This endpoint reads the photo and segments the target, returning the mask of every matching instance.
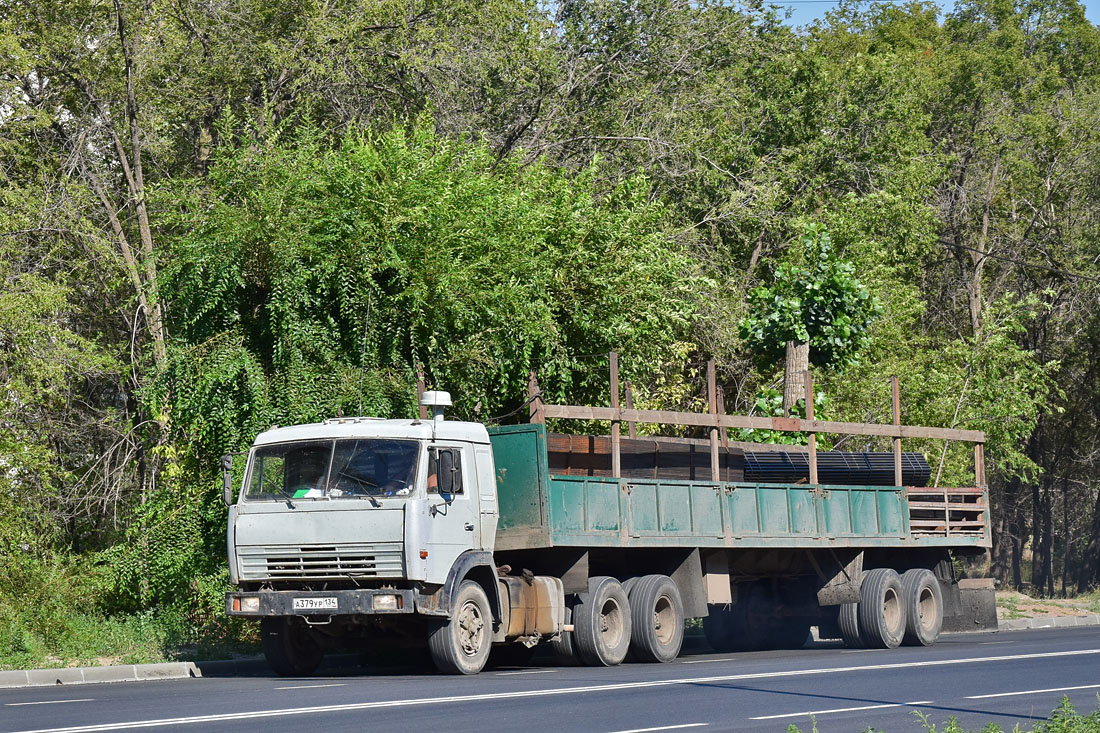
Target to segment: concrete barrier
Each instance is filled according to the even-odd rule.
[[[202,676],[201,671],[194,662],[174,662],[168,663],[68,668],[0,671],[0,688],[39,686],[74,685],[96,683],[190,678]]]

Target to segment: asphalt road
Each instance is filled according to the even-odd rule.
[[[358,670],[306,678],[255,676],[0,690],[0,732],[137,730],[308,732],[361,731],[596,731],[608,733],[672,730],[786,731],[791,723],[808,733],[816,720],[818,731],[922,731],[917,711],[939,725],[952,716],[973,731],[992,721],[1008,731],[1018,722],[1026,729],[1048,716],[1065,694],[1083,712],[1095,710],[1100,686],[1100,627],[946,636],[934,647],[887,650],[847,650],[830,643],[795,651],[686,655],[669,665],[627,664],[611,669],[540,665],[491,669],[476,677],[449,677],[408,669]]]

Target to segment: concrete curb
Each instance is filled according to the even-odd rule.
[[[189,678],[202,676],[200,669],[192,662],[175,662],[169,663],[68,668],[0,671],[0,688],[88,684],[95,683]]]
[[[998,631],[1051,628],[1061,628],[1081,626],[1100,626],[1100,615],[1092,614],[1085,616],[1050,616],[1033,618],[1000,620],[998,626]]]

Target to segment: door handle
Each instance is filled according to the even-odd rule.
[[[464,528],[467,531],[474,531],[474,524],[472,523],[465,523]]]

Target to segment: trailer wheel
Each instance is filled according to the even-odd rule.
[[[884,568],[875,568],[866,573],[860,589],[859,618],[859,626],[866,646],[874,648],[896,648],[901,644],[906,628],[906,605],[903,601],[903,596],[900,578],[894,569]]]
[[[943,619],[943,602],[941,589],[938,581],[932,572],[924,568],[907,570],[901,577],[902,595],[907,613],[904,641],[907,645],[922,645],[927,646],[935,643],[942,627]]]
[[[450,619],[434,624],[429,636],[429,648],[433,663],[439,671],[448,674],[477,674],[485,667],[491,647],[492,633],[492,617],[488,598],[480,585],[471,580],[464,580],[454,597]]]
[[[529,665],[536,652],[536,647],[527,647],[524,643],[514,642],[495,646],[491,650],[488,663],[489,667],[523,667]]]
[[[858,611],[859,603],[846,603],[839,606],[837,619],[840,635],[846,647],[851,648],[863,648],[864,644],[859,631]]]
[[[735,641],[733,637],[730,618],[731,610],[721,605],[715,604],[708,604],[708,615],[702,619],[704,636],[710,647],[716,652],[725,653],[735,651]]]
[[[672,661],[679,655],[684,635],[684,614],[682,601],[678,588],[672,579],[663,575],[648,575],[636,580],[628,589],[628,599],[631,612],[631,632],[630,649],[639,661],[664,663]]]
[[[261,633],[263,653],[271,669],[280,676],[305,676],[314,672],[322,660],[324,652],[317,640],[306,626],[296,618],[276,617],[268,617],[261,620]]]
[[[574,666],[580,663],[573,640],[573,632],[561,632],[557,637],[548,642],[552,657],[556,664],[563,666]],[[575,603],[575,596],[567,596],[564,612],[564,624],[573,624],[573,607]]]
[[[777,620],[769,630],[768,637],[768,646],[775,649],[800,649],[804,647],[810,632],[811,623],[795,618]]]
[[[585,664],[591,666],[613,666],[622,662],[629,649],[631,634],[631,615],[628,597],[618,581],[611,577],[601,576],[590,578],[587,592],[580,594],[573,610],[574,627],[573,642],[579,658]]]

